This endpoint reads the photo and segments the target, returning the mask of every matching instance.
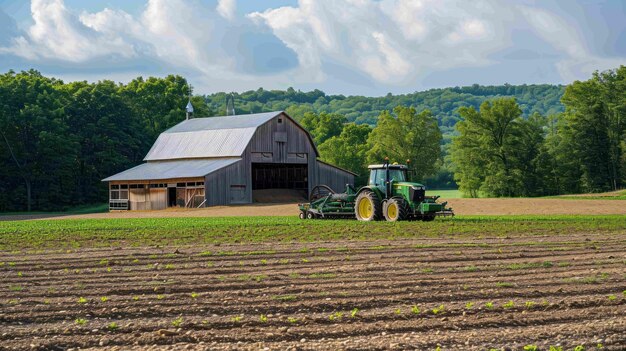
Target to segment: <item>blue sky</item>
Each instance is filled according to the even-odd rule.
[[[432,88],[477,84],[568,83],[578,79],[587,79],[593,71],[614,68],[626,63],[626,2],[618,0],[607,1],[397,0],[105,0],[0,0],[0,71],[34,69],[67,81],[108,79],[125,82],[138,76],[177,74],[185,76],[199,93],[256,89],[285,89],[290,86],[301,90],[320,89],[330,93],[369,95],[410,92]]]

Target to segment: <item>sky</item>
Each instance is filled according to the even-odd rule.
[[[106,0],[0,0],[0,72],[34,69],[66,81],[85,80],[89,81],[108,80],[126,82],[138,76],[182,75],[193,85],[195,95],[221,91],[244,91],[258,88],[283,90],[289,87],[304,90],[319,89],[332,94],[378,96],[390,93],[406,93],[449,86],[547,83],[562,84],[588,79],[593,72],[614,68],[626,63],[626,0],[593,1],[467,0]]]

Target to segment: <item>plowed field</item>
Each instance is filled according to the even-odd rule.
[[[274,243],[217,245],[87,248],[38,251],[0,252],[0,350],[135,349],[166,349],[335,350],[349,349],[485,350],[505,347],[517,350],[532,344],[546,350],[551,344],[568,350],[583,344],[586,350],[623,350],[626,346],[626,242],[624,233],[598,231],[555,236],[518,233],[500,237],[470,238],[466,237],[303,243]]]

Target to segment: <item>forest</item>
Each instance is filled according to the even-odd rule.
[[[433,188],[450,188],[459,186],[466,196],[537,196],[569,193],[605,191],[622,187],[626,179],[626,66],[613,70],[596,73],[588,80],[567,85],[515,85],[458,87],[379,97],[328,95],[318,90],[304,92],[289,88],[285,90],[256,90],[233,94],[237,114],[284,110],[310,131],[320,151],[322,159],[365,175],[365,166],[386,157],[399,162],[410,160],[413,177]],[[171,75],[163,78],[137,78],[125,84],[108,81],[67,83],[32,70],[20,72],[10,71],[0,76],[0,211],[61,210],[83,204],[101,203],[107,200],[107,187],[100,179],[140,163],[159,133],[183,120],[190,89],[184,77]],[[191,100],[197,117],[225,115],[227,92],[208,95],[192,95]]]

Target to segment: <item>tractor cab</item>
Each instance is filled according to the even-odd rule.
[[[404,182],[408,181],[407,170],[408,170],[407,166],[398,164],[386,165],[371,165],[367,167],[370,171],[370,175],[368,184],[371,186],[384,186],[387,181],[400,182]]]
[[[370,173],[368,185],[359,190],[355,203],[355,214],[357,219],[366,221],[384,219],[390,221],[417,219],[429,221],[438,216],[453,215],[451,209],[446,208],[447,203],[437,203],[438,196],[425,196],[426,187],[422,184],[408,181],[408,166],[395,163],[391,164],[387,161],[383,164],[373,165],[368,166]]]

